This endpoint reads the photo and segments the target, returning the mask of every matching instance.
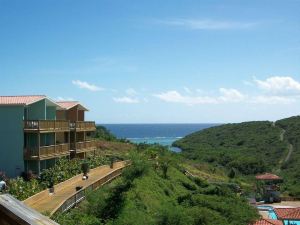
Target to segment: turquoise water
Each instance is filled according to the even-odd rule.
[[[277,220],[278,218],[272,206],[257,206],[257,209],[261,211],[268,211],[268,215],[269,219],[272,219]]]
[[[273,211],[275,210],[269,210],[269,218],[272,219],[277,220],[278,218],[275,212]]]
[[[144,138],[126,138],[129,140],[135,143],[146,143],[153,144],[158,143],[165,146],[169,146],[173,144],[172,143],[180,139],[182,137],[146,137]]]
[[[271,206],[257,206],[257,209],[261,211],[268,211],[268,215],[269,219],[272,219],[277,220],[278,218],[275,212],[273,207]],[[300,225],[300,221],[295,221],[289,220],[291,221],[284,220],[284,225]]]
[[[273,210],[273,207],[271,206],[257,206],[257,209],[265,211],[269,210]]]
[[[174,137],[176,138],[168,137],[155,137],[153,138],[126,138],[129,140],[134,143],[138,143],[136,144],[142,143],[155,144],[157,143],[161,145],[169,147],[170,150],[174,152],[181,152],[181,149],[176,147],[172,147],[172,143],[180,139],[182,137]]]
[[[300,225],[300,221],[295,221],[289,220],[291,221],[284,221],[284,224],[287,225]]]
[[[294,221],[292,220],[288,221],[287,220],[283,221],[284,223],[284,225],[300,225],[300,221]]]
[[[135,143],[145,143],[152,144],[157,143],[169,147],[171,151],[177,152],[182,151],[178,148],[172,147],[172,143],[187,135],[197,131],[201,130],[218,125],[219,124],[104,124],[104,126],[119,138],[124,138],[129,140]]]

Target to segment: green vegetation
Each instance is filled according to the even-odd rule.
[[[172,225],[191,224],[237,224],[235,225],[247,224],[258,217],[256,210],[249,205],[242,197],[227,185],[221,184],[210,184],[204,180],[199,178],[195,178],[184,174],[185,170],[180,165],[183,158],[170,152],[163,147],[156,145],[151,146],[139,145],[137,152],[132,152],[130,156],[132,165],[125,170],[121,177],[109,184],[88,195],[86,200],[80,204],[78,208],[73,209],[66,213],[57,215],[53,218],[59,223],[63,225],[83,224],[87,225],[106,224],[168,224]]]
[[[176,142],[173,144],[183,150],[183,156],[195,162],[207,164],[223,171],[231,179],[235,179],[236,182],[245,182],[252,186],[255,174],[266,172],[273,172],[285,178],[285,183],[283,191],[287,194],[295,196],[300,196],[299,176],[300,172],[299,164],[300,162],[300,117],[294,117],[282,120],[273,123],[267,121],[255,122],[248,122],[237,124],[228,124],[203,130],[192,134]],[[289,149],[289,144],[292,144],[294,148],[290,158],[285,162]]]
[[[286,131],[284,137],[286,142],[290,143],[292,145],[291,154],[287,161],[284,160],[281,166],[281,175],[285,178],[284,183],[283,190],[289,191],[290,195],[300,197],[300,165],[299,167],[300,159],[300,116],[293,117],[277,121],[276,126],[280,127]]]
[[[112,141],[116,141],[117,139],[107,128],[103,126],[97,125],[96,127],[96,131],[94,135],[94,138],[96,138],[100,140]]]
[[[108,164],[108,159],[103,157],[99,155],[88,158],[84,161],[80,159],[76,159],[70,160],[63,158],[59,159],[54,167],[45,170],[44,169],[39,178],[33,176],[22,177],[18,177],[14,179],[9,179],[7,182],[9,187],[8,192],[19,200],[23,200],[51,186],[64,181],[78,174],[82,173],[82,163],[84,162],[89,165],[90,168],[94,168],[101,165]]]

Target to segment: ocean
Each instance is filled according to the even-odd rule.
[[[112,132],[113,134],[119,138],[124,138],[129,140],[135,143],[147,143],[151,144],[156,143],[169,147],[171,151],[179,152],[180,149],[172,147],[171,146],[174,141],[178,140],[183,137],[194,132],[218,125],[219,124],[103,124],[106,128]]]

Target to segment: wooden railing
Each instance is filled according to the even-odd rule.
[[[96,126],[94,121],[80,121],[72,122],[64,120],[25,120],[24,123],[24,130],[27,131],[37,131],[35,130],[42,131],[68,131],[71,129],[75,129],[79,131],[92,131],[96,130]]]
[[[91,151],[96,149],[97,145],[97,141],[93,140],[89,140],[91,141],[79,142],[78,141],[75,145],[75,148],[76,152]]]
[[[96,130],[95,122],[93,121],[76,121],[75,124],[73,123],[74,124],[70,123],[72,124],[71,127],[73,127],[77,130],[79,131],[82,130],[82,131],[87,130],[93,131]]]
[[[34,130],[41,131],[68,131],[70,128],[70,123],[69,121],[59,120],[25,120],[24,123],[24,130],[31,131],[36,131]]]
[[[49,157],[54,156],[64,155],[69,153],[69,144],[67,143],[63,143],[65,144],[54,145],[37,147],[30,148],[25,148],[24,153],[24,157],[27,159],[38,159],[45,158]]]
[[[52,212],[51,211],[51,215],[58,212],[64,212],[75,206],[80,202],[85,199],[86,193],[90,191],[94,190],[107,183],[114,179],[122,174],[122,170],[125,168],[120,168],[118,169],[113,171],[109,174],[106,176],[101,178],[89,186],[82,189],[78,191],[67,199],[65,202]]]

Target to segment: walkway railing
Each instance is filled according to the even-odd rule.
[[[51,215],[58,212],[64,212],[75,206],[80,202],[85,199],[87,193],[90,191],[98,189],[99,187],[109,182],[122,174],[122,170],[125,168],[123,167],[113,171],[105,176],[101,178],[92,184],[78,191],[74,194],[65,200],[64,202],[51,212]]]

